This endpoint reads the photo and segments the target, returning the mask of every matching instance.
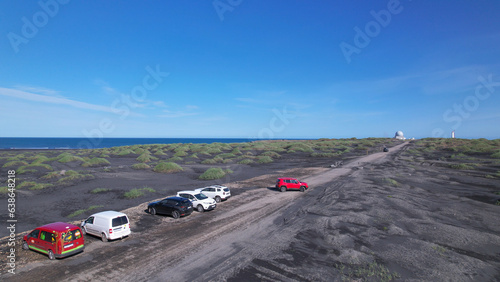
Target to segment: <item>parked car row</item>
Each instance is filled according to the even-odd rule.
[[[84,251],[85,245],[84,234],[100,237],[103,242],[127,237],[131,234],[129,217],[126,214],[115,211],[104,211],[92,215],[82,222],[80,226],[62,222],[57,222],[49,224],[36,228],[28,234],[23,237],[23,249],[37,251],[48,255],[49,259],[62,258]],[[229,188],[221,185],[213,185],[206,187],[197,189],[193,191],[179,191],[175,197],[169,197],[165,199],[148,204],[148,210],[151,215],[162,214],[170,215],[176,219],[182,216],[186,216],[192,214],[194,207],[198,212],[202,212],[215,209],[218,202],[228,199],[231,196]]]
[[[177,192],[176,196],[167,198],[157,201],[148,204],[148,212],[153,215],[158,214],[162,214],[169,215],[176,219],[180,218],[182,216],[190,215],[195,208],[199,212],[209,211],[215,209],[218,203],[231,197],[230,189],[228,187],[220,185],[213,185],[206,187],[196,189],[192,191],[189,190]]]
[[[78,226],[62,222],[57,222],[38,227],[23,237],[23,249],[37,251],[48,255],[49,259],[62,258],[84,251],[85,245],[84,234],[100,237],[103,242],[127,237],[131,234],[129,217],[126,214],[115,211],[104,211],[91,215]],[[190,215],[195,208],[199,213],[215,209],[218,203],[231,197],[231,193],[228,187],[220,185],[213,185],[196,189],[192,191],[180,191],[173,197],[169,197],[148,204],[147,210],[151,215],[162,214],[169,215],[176,219],[181,217]],[[283,192],[290,190],[299,190],[303,192],[308,188],[308,183],[301,182],[294,178],[278,178],[275,188]]]

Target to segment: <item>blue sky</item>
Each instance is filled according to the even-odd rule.
[[[500,1],[260,1],[236,0],[194,1],[94,1],[43,0],[37,1],[0,1],[0,137],[183,137],[310,138],[391,137],[400,129],[407,137],[448,137],[453,129],[462,138],[500,138]]]

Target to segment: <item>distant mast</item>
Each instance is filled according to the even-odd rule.
[[[455,138],[455,131],[454,129],[451,133],[451,138]]]

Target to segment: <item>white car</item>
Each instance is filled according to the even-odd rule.
[[[213,199],[218,203],[222,201],[222,200],[226,200],[230,197],[231,197],[230,189],[228,187],[220,185],[212,185],[207,187],[195,189],[195,191],[200,192]]]
[[[193,207],[197,209],[198,212],[202,212],[215,209],[216,205],[216,201],[213,199],[209,197],[198,191],[179,191],[176,196],[189,199],[192,203]]]

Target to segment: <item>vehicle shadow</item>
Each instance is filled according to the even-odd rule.
[[[274,186],[270,186],[272,187],[266,187],[268,190],[276,192],[280,192],[281,194],[281,191]]]

